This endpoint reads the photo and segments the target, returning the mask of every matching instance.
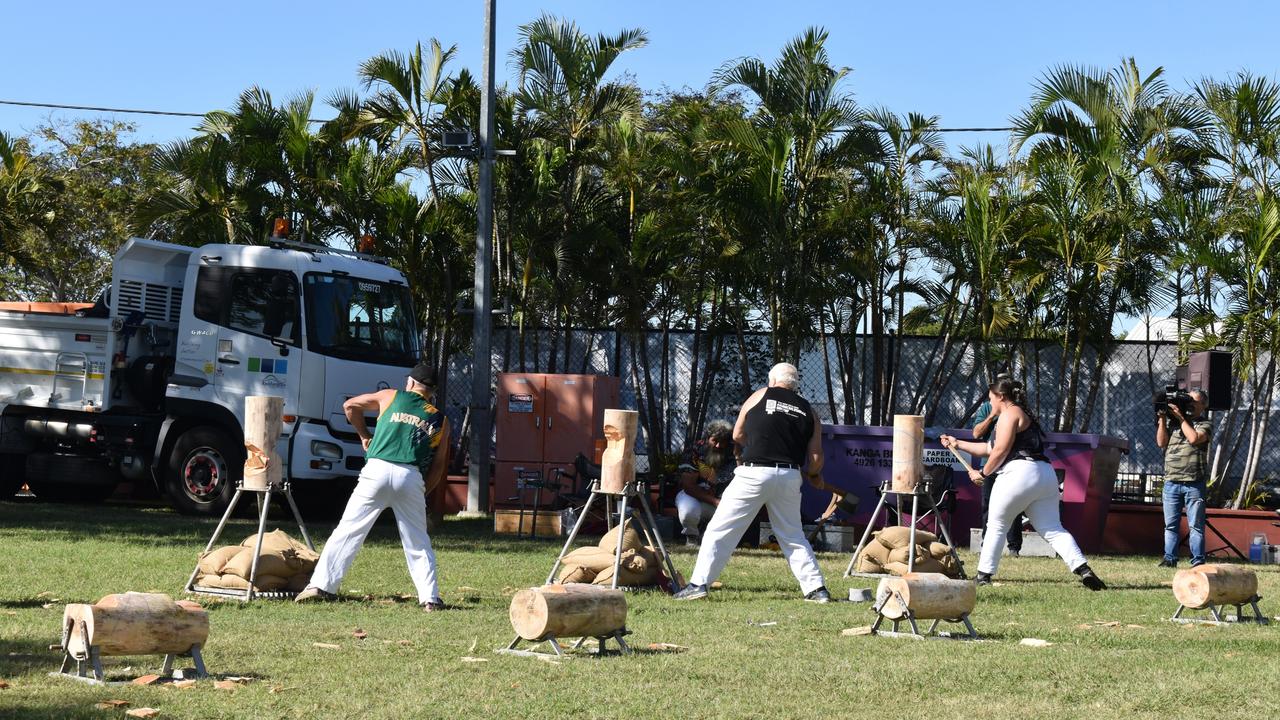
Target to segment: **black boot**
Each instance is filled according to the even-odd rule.
[[[1098,591],[1106,589],[1105,583],[1092,570],[1086,562],[1073,571],[1079,576],[1082,584],[1092,591]]]
[[[989,586],[993,584],[992,575],[979,571],[975,578],[975,584],[978,586]]]

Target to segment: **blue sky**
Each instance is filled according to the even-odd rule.
[[[498,1],[499,81],[512,79],[507,57],[520,25],[544,12],[572,18],[588,31],[613,33],[626,26],[648,30],[650,46],[622,57],[616,67],[633,75],[644,89],[702,87],[724,61],[751,54],[771,61],[783,44],[810,24],[830,30],[829,52],[835,63],[853,68],[848,86],[861,104],[940,115],[944,127],[1003,125],[1027,100],[1033,83],[1046,68],[1063,63],[1114,67],[1124,56],[1135,55],[1143,71],[1162,65],[1175,89],[1205,75],[1222,77],[1241,69],[1275,78],[1280,68],[1273,36],[1280,20],[1280,6],[1270,2],[1158,2],[1078,0],[1072,3],[915,1],[910,3],[848,1],[632,2],[572,0]],[[322,99],[335,89],[355,87],[355,71],[361,61],[385,49],[406,49],[430,36],[458,46],[458,64],[480,75],[483,5],[479,0],[368,5],[320,0],[307,3],[230,0],[218,3],[18,2],[5,9],[8,31],[0,48],[0,99],[200,112],[230,106],[241,91],[256,83],[281,98],[310,87]],[[162,141],[189,134],[194,119],[122,116],[138,124],[140,139]],[[50,111],[0,106],[0,130],[21,134],[50,116]],[[1004,141],[1003,134],[948,136],[953,145]],[[59,110],[53,117],[66,118],[90,114]]]

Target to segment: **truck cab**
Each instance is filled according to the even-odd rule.
[[[282,242],[267,246],[210,245],[194,248],[135,238],[125,243],[114,260],[112,285],[99,320],[86,311],[73,324],[89,332],[54,335],[53,342],[32,340],[55,319],[0,317],[0,354],[20,354],[13,377],[0,368],[0,399],[6,430],[22,429],[23,437],[0,440],[0,452],[11,456],[20,439],[26,451],[102,457],[133,478],[148,474],[181,512],[218,515],[225,507],[242,472],[245,397],[270,394],[284,398],[284,427],[278,451],[287,464],[285,474],[303,494],[314,484],[357,475],[364,462],[362,445],[341,409],[344,401],[354,395],[403,384],[407,370],[419,360],[420,346],[409,289],[403,274],[374,257],[323,247]],[[48,371],[48,386],[18,387]],[[49,433],[50,424],[73,429],[61,437]]]

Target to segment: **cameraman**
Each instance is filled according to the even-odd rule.
[[[1163,491],[1164,531],[1164,553],[1159,567],[1176,567],[1181,514],[1185,506],[1188,521],[1191,567],[1205,563],[1204,530],[1206,517],[1205,496],[1209,468],[1207,454],[1211,428],[1210,422],[1202,417],[1207,407],[1207,396],[1199,389],[1190,391],[1191,402],[1185,413],[1174,403],[1169,403],[1157,413],[1156,445],[1163,449],[1165,470]]]

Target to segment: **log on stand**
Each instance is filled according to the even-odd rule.
[[[265,490],[269,487],[279,486],[282,480],[282,463],[276,446],[282,432],[283,412],[283,398],[275,396],[247,396],[245,400],[245,441],[248,458],[244,474],[244,488],[251,490]]]
[[[198,676],[206,675],[199,650],[207,640],[209,629],[208,615],[200,605],[189,601],[174,601],[165,594],[128,592],[106,596],[94,604],[68,604],[64,611],[62,648],[65,654],[62,672],[67,672],[73,659],[77,664],[77,675],[84,678],[85,662],[91,662],[96,680],[104,680],[99,657],[107,656],[165,654],[164,673],[170,673],[174,656],[189,654],[194,658]]]
[[[607,446],[602,456],[600,488],[601,492],[612,494],[623,494],[625,486],[635,481],[635,457],[634,446],[638,421],[638,411],[615,409],[606,409],[604,413],[604,433],[607,440]]]
[[[896,493],[914,493],[922,477],[923,469],[924,417],[916,415],[895,415],[893,429],[892,460],[892,491]]]
[[[977,638],[976,633],[968,618],[976,604],[976,585],[973,581],[952,579],[941,573],[907,573],[898,577],[891,577],[881,580],[877,588],[875,610],[879,614],[871,631],[876,634],[882,622],[887,619],[893,623],[894,631],[879,633],[896,637],[899,622],[907,621],[912,629],[911,637],[923,637],[933,633],[942,621],[963,623],[970,638]],[[916,624],[917,620],[934,620],[931,626],[923,635]]]
[[[1258,607],[1258,583],[1256,574],[1252,569],[1237,565],[1206,564],[1177,572],[1173,581],[1174,596],[1180,604],[1172,619],[1176,621],[1198,621],[1190,618],[1182,618],[1181,614],[1184,609],[1201,610],[1208,609],[1215,622],[1223,622],[1220,607],[1231,605],[1237,607],[1236,621],[1254,620],[1264,624],[1266,620]],[[1245,616],[1242,609],[1246,605],[1251,605],[1255,614],[1251,617]]]
[[[558,641],[567,638],[580,638],[574,647],[580,647],[587,638],[597,638],[602,653],[606,639],[615,639],[624,653],[629,652],[624,640],[627,608],[624,592],[599,586],[571,584],[567,585],[549,584],[544,586],[522,590],[513,597],[509,611],[510,622],[517,635],[505,651],[524,655],[529,652],[516,650],[521,641],[549,643],[557,656],[563,653]]]

